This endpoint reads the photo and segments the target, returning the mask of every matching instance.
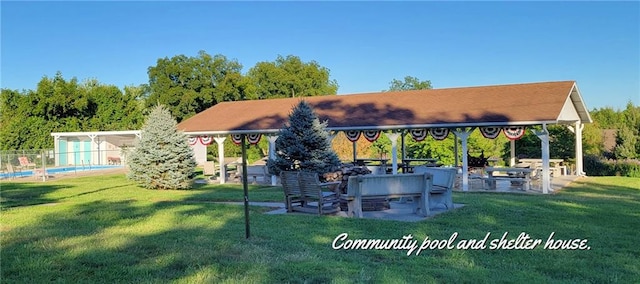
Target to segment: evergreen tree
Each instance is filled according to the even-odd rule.
[[[618,130],[616,137],[616,145],[613,151],[616,159],[629,159],[636,158],[637,155],[636,150],[637,137],[633,134],[633,130],[629,129],[625,124]]]
[[[189,146],[185,135],[177,130],[177,125],[176,121],[167,109],[159,105],[152,109],[142,129],[142,136],[129,157],[128,162],[130,169],[128,177],[148,189],[186,189],[190,188],[194,175],[195,161],[193,151]]]
[[[301,101],[293,110],[289,117],[288,125],[281,129],[276,144],[276,157],[268,162],[270,172],[274,174],[278,174],[282,171],[297,170],[315,172],[321,175],[335,170],[341,165],[337,155],[332,149],[329,134],[326,130],[326,122],[321,123],[311,107],[307,102]]]

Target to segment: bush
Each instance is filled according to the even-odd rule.
[[[592,176],[617,176],[636,177],[640,177],[640,161],[635,159],[617,160],[609,159],[605,159],[598,156],[588,155],[584,159],[584,169],[587,175]]]

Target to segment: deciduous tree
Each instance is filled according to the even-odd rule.
[[[330,72],[328,68],[320,66],[316,61],[304,62],[298,57],[291,55],[284,57],[279,55],[274,62],[259,62],[248,71],[247,75],[250,79],[255,87],[255,99],[284,98],[326,95],[332,95],[337,93],[338,85],[336,81],[330,79]]]
[[[232,101],[245,99],[250,85],[241,75],[242,65],[235,60],[229,60],[223,55],[211,56],[204,51],[200,51],[196,57],[188,57],[184,55],[178,55],[171,58],[164,58],[158,59],[156,66],[149,67],[148,71],[149,79],[150,94],[146,101],[148,107],[158,104],[164,104],[176,118],[179,122],[222,101]]]
[[[390,84],[388,91],[394,91],[413,90],[432,89],[431,81],[427,80],[422,81],[416,77],[410,76],[405,76],[403,80],[393,79]]]

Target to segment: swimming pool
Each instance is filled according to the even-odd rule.
[[[94,165],[92,166],[71,166],[63,167],[47,168],[46,171],[48,175],[63,174],[67,174],[79,172],[84,171],[89,171],[100,170],[122,168],[122,165]],[[28,177],[33,176],[35,170],[26,170],[15,173],[15,177]],[[14,174],[8,173],[0,173],[0,179],[4,179],[9,178],[14,176]]]

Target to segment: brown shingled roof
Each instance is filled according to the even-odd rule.
[[[335,130],[358,129],[399,129],[403,128],[526,125],[549,123],[558,123],[558,117],[571,94],[577,92],[574,81],[552,82],[424,90],[421,90],[296,98],[228,102],[220,103],[180,123],[177,128],[189,133],[215,134],[267,132],[275,132],[285,124],[293,107],[302,99],[310,103],[322,121],[327,120],[329,129]],[[580,118],[585,122],[591,122],[588,113],[586,118]],[[577,96],[581,103],[581,98],[578,92]]]

